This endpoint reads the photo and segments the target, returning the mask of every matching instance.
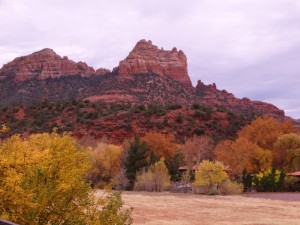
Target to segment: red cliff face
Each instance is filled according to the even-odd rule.
[[[217,89],[215,83],[206,85],[199,79],[196,88],[196,95],[201,96],[202,101],[206,104],[215,106],[219,106],[221,105],[226,106],[232,109],[232,110],[236,109],[240,110],[240,109],[245,111],[250,110],[254,111],[260,114],[265,114],[276,115],[280,117],[284,117],[284,111],[279,109],[275,106],[271,104],[265,102],[257,101],[252,101],[247,98],[240,99],[236,98],[233,94],[228,92],[225,90],[221,91]]]
[[[119,76],[114,76],[96,77],[101,83],[92,83],[71,85],[65,90],[66,85],[63,80],[60,82],[54,82],[52,87],[44,86],[36,90],[25,82],[21,82],[32,79],[43,80],[49,78],[57,78],[61,77],[79,75],[83,77],[88,77],[92,75],[103,75],[111,72],[106,69],[99,69],[95,71],[93,68],[82,62],[77,63],[65,57],[58,56],[52,49],[45,49],[31,54],[27,56],[20,57],[5,65],[0,70],[0,102],[9,103],[15,101],[19,102],[24,99],[28,101],[33,98],[46,98],[46,96],[54,100],[58,96],[80,96],[77,98],[95,99],[107,101],[121,101],[125,100],[142,103],[154,101],[165,102],[168,104],[175,102],[182,105],[187,105],[192,102],[196,102],[204,105],[215,107],[224,106],[237,112],[263,114],[270,114],[284,117],[284,112],[271,104],[245,99],[238,99],[232,94],[224,90],[218,90],[215,84],[206,85],[199,80],[196,88],[193,88],[187,70],[187,59],[184,53],[174,48],[170,51],[159,49],[149,41],[140,40],[126,58],[121,61],[115,72],[118,72]],[[16,86],[9,77],[22,84]],[[10,94],[13,89],[16,94],[14,97]],[[144,74],[140,76],[133,76],[133,74]],[[156,74],[145,74],[152,72]]]
[[[86,63],[82,62],[77,63],[73,61],[68,59],[68,57],[61,57],[55,53],[52,49],[43,49],[43,50],[33,53],[27,56],[19,57],[9,63],[5,65],[0,69],[0,73],[4,79],[5,76],[14,76],[14,81],[23,81],[28,80],[33,78],[37,78],[41,80],[49,78],[56,78],[64,76],[74,75],[89,76],[93,74],[102,75],[110,71],[109,70],[101,69],[96,71],[91,67],[89,67]]]
[[[170,52],[162,49],[158,49],[158,46],[152,45],[152,41],[140,40],[126,58],[119,63],[118,71],[121,76],[125,77],[129,77],[133,74],[138,74],[142,73],[153,72],[158,74],[167,76],[177,81],[190,91],[193,93],[194,89],[188,74],[187,67],[187,59],[184,53],[180,49],[179,51],[174,47]]]

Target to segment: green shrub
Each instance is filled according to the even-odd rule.
[[[173,104],[175,105],[170,105],[166,108],[169,110],[174,110],[182,108],[182,106],[178,104]]]
[[[275,168],[272,168],[272,170],[268,170],[263,173],[255,174],[253,178],[253,182],[255,187],[257,191],[262,192],[273,192],[282,191],[284,187],[284,183],[285,175],[286,175],[285,171],[276,170]]]
[[[205,132],[205,128],[201,127],[197,127],[194,129],[194,133],[199,136],[204,134]]]
[[[194,109],[200,109],[200,105],[196,103],[194,103],[191,108]]]
[[[175,119],[176,122],[178,123],[182,123],[183,121],[182,113],[181,115],[180,113],[178,114],[177,115]]]

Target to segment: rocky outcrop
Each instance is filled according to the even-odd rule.
[[[200,80],[198,80],[196,87],[196,89],[200,90],[202,89],[206,90],[215,91],[217,90],[216,84],[215,83],[207,85],[206,85]]]
[[[199,80],[196,87],[196,95],[200,97],[201,101],[205,104],[215,106],[224,106],[236,111],[242,111],[247,113],[250,112],[254,112],[258,114],[275,115],[280,117],[284,117],[284,111],[271,104],[265,102],[257,101],[252,101],[248,98],[244,98],[240,99],[235,97],[232,93],[230,93],[225,90],[218,90],[215,83],[206,85],[200,80]]]
[[[9,76],[14,76],[14,80],[18,82],[29,80],[35,78],[42,80],[49,78],[58,78],[64,76],[76,75],[80,75],[86,77],[93,75],[102,75],[111,71],[104,69],[99,69],[96,71],[85,63],[83,62],[79,62],[77,63],[69,59],[65,56],[61,57],[51,49],[47,48],[40,51],[31,54],[27,56],[19,57],[7,64],[3,66],[0,70],[0,78],[4,79]]]
[[[101,75],[99,76],[104,75],[111,72],[110,70],[104,68],[100,68],[95,71],[95,75]]]
[[[145,104],[153,102],[160,102],[167,105],[176,104],[187,106],[194,102],[217,109],[223,106],[238,113],[253,114],[257,115],[264,114],[276,115],[280,117],[284,117],[284,112],[273,105],[267,103],[256,101],[252,101],[246,98],[238,99],[232,94],[224,90],[218,90],[215,83],[208,85],[204,84],[202,81],[198,81],[196,88],[193,88],[187,69],[187,59],[184,53],[174,48],[170,51],[163,50],[152,44],[151,41],[141,40],[112,73],[109,70],[101,68],[96,71],[85,63],[81,62],[77,63],[65,57],[58,56],[52,49],[45,49],[31,54],[27,56],[20,57],[5,65],[0,70],[0,104],[8,104],[18,102],[29,102],[41,99],[57,100],[82,99],[88,99],[92,101],[127,101],[136,104]],[[64,76],[64,79],[48,79],[51,78],[60,78]],[[108,74],[110,76],[102,76]]]
[[[180,50],[178,51],[175,47],[170,51],[163,50],[158,48],[157,46],[153,45],[151,41],[142,40],[137,43],[133,49],[129,54],[124,60],[120,61],[119,65],[117,69],[120,76],[130,78],[132,74],[141,74],[151,72],[167,76],[177,81],[183,85],[187,89],[192,92],[195,92],[188,74],[187,65],[187,59],[184,53]]]

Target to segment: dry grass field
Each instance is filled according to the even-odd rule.
[[[135,209],[132,214],[133,220],[133,224],[156,225],[204,225],[208,224],[215,225],[221,225],[226,224],[230,225],[237,224],[253,224],[257,225],[266,224],[275,224],[300,225],[300,201],[292,201],[274,200],[262,198],[257,198],[238,196],[210,196],[170,193],[127,192],[123,192],[122,196],[126,207],[131,206]]]

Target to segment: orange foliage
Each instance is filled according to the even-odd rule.
[[[290,121],[284,121],[282,122],[272,117],[267,116],[263,116],[255,120],[249,125],[246,126],[240,131],[239,136],[240,137],[248,139],[251,142],[256,144],[260,147],[264,149],[267,149],[271,150],[274,148],[273,146],[276,141],[281,135],[289,133],[293,133],[296,132],[296,128],[294,124]]]
[[[149,132],[141,139],[146,142],[151,149],[152,149],[154,153],[157,158],[165,158],[168,162],[168,160],[172,160],[175,154],[175,150],[177,149],[177,145],[175,142],[175,138],[173,134],[164,135],[160,133],[153,132]]]
[[[245,138],[239,138],[235,141],[225,141],[218,144],[215,150],[216,158],[219,161],[223,162],[225,165],[230,166],[230,168],[234,174],[239,176],[241,175],[244,168],[245,168],[250,172],[254,172],[255,168],[253,161],[254,157],[255,159],[259,158],[254,156],[256,156],[256,152],[261,152],[259,147],[256,144],[252,143]],[[259,165],[264,162],[257,162],[258,168],[263,167],[263,165]]]

